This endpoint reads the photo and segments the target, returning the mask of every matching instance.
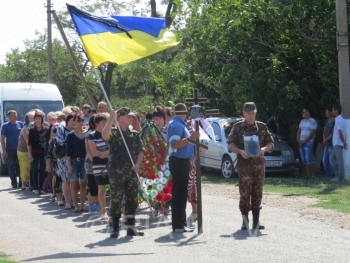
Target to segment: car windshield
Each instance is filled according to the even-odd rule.
[[[5,122],[9,121],[8,120],[7,113],[10,110],[15,110],[17,113],[17,120],[20,121],[24,121],[24,117],[29,111],[34,109],[38,109],[42,110],[45,114],[52,111],[58,111],[62,110],[63,106],[62,101],[4,101],[3,104],[3,114]]]

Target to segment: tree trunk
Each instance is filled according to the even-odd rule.
[[[111,85],[112,81],[113,71],[116,66],[116,64],[112,63],[108,63],[106,73],[105,71],[105,76],[101,67],[98,67],[100,74],[101,81],[102,83],[108,98],[110,101],[111,93]]]
[[[113,71],[116,66],[116,64],[112,63],[108,63],[105,79],[104,85],[108,99],[110,100],[111,94],[111,85],[112,81]]]
[[[157,12],[156,5],[156,1],[154,0],[150,0],[151,10],[151,17],[158,17]]]
[[[165,17],[167,27],[170,28],[171,25],[173,21],[172,16],[176,9],[176,5],[174,4],[173,0],[169,0],[169,1],[166,12]]]

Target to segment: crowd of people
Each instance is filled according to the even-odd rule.
[[[152,113],[142,112],[141,116],[125,107],[116,110],[109,110],[106,102],[99,102],[97,111],[86,104],[81,107],[67,106],[62,111],[45,113],[38,109],[31,110],[25,116],[24,122],[18,121],[15,109],[8,111],[8,121],[1,126],[1,143],[3,155],[7,162],[12,188],[28,189],[36,195],[51,193],[50,200],[67,209],[73,209],[74,213],[87,212],[97,214],[112,227],[111,237],[116,239],[119,235],[121,221],[127,225],[127,235],[132,236],[145,234],[135,228],[135,216],[138,205],[143,201],[148,201],[155,215],[171,215],[173,232],[191,232],[195,229],[188,221],[197,221],[196,170],[195,147],[187,140],[200,138],[200,131],[192,130],[193,122],[187,119],[187,106],[179,102],[173,109],[156,105]],[[240,201],[239,206],[243,219],[242,230],[249,230],[249,210],[253,215],[253,228],[264,229],[259,220],[265,172],[264,152],[273,150],[274,145],[273,140],[265,124],[255,120],[257,110],[254,102],[246,102],[243,109],[244,120],[232,126],[227,142],[229,151],[236,153],[238,158],[237,167],[239,175]],[[327,106],[323,135],[324,152],[323,163],[326,178],[334,180],[343,180],[345,176],[343,156],[343,150],[347,150],[345,122],[341,115],[342,109],[340,104]],[[301,158],[306,170],[306,178],[314,178],[313,144],[318,123],[312,118],[310,109],[304,106],[297,136]],[[247,154],[243,141],[243,136],[248,136],[257,141],[261,147],[253,158]],[[186,218],[186,203],[191,202],[192,214]],[[109,210],[106,200],[107,195],[111,198]]]
[[[341,181],[345,179],[345,175],[343,155],[343,151],[347,150],[348,146],[346,140],[346,124],[345,119],[341,116],[342,108],[340,104],[334,104],[327,107],[325,111],[326,119],[323,127],[322,140],[324,147],[322,162],[324,170],[324,178],[336,181]],[[311,111],[309,107],[304,107],[302,113],[303,118],[300,122],[297,137],[301,159],[304,165],[306,173],[305,178],[316,178],[313,154],[314,154],[314,143],[316,135],[317,125],[318,127],[316,120],[311,115]]]
[[[199,137],[199,133],[188,130],[185,121],[186,116],[174,116],[171,108],[158,106],[150,113],[142,112],[141,116],[125,107],[118,110],[109,110],[106,102],[99,102],[97,111],[86,104],[80,108],[76,106],[68,106],[57,112],[50,112],[46,114],[39,109],[33,109],[26,114],[23,122],[17,119],[17,114],[15,109],[8,111],[9,121],[3,124],[1,128],[1,144],[3,152],[3,156],[6,160],[12,187],[32,191],[34,195],[40,195],[51,194],[49,200],[66,209],[71,209],[75,213],[87,212],[100,214],[102,220],[108,221],[109,225],[114,227],[110,237],[119,237],[120,219],[128,226],[127,235],[144,235],[135,228],[135,214],[140,201],[140,187],[138,177],[135,175],[140,173],[140,166],[144,158],[145,144],[151,143],[139,135],[146,123],[154,125],[159,132],[161,139],[174,150],[174,155],[170,152],[166,159],[171,173],[172,180],[166,180],[171,187],[171,200],[151,203],[155,215],[171,215],[173,224],[173,231],[188,232],[194,230],[186,226],[186,220],[196,221],[197,217],[196,206],[194,146],[188,143],[185,139],[190,136],[194,139]],[[192,205],[192,213],[187,219],[185,213],[187,199]],[[181,111],[186,110],[186,105],[180,104],[175,106],[175,110]],[[110,197],[110,210],[105,200]],[[128,146],[127,152],[124,144]]]

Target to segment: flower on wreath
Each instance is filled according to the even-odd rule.
[[[153,180],[153,184],[159,184],[159,180],[161,179],[157,178]]]
[[[164,188],[163,186],[162,192],[165,194],[170,194],[171,192],[171,188],[169,186],[165,186]]]
[[[161,190],[165,187],[164,186],[163,184],[158,184],[157,187],[158,191],[163,191]]]
[[[159,184],[160,182],[163,186],[164,185],[167,183],[167,179],[163,177],[164,178],[160,178],[159,180]]]
[[[160,192],[156,195],[155,200],[156,200],[160,202],[163,201],[163,194],[164,193]]]
[[[150,193],[153,199],[154,198],[157,196],[158,192],[158,191],[153,189],[152,191],[151,189],[151,193]]]
[[[166,170],[164,173],[165,176],[168,177],[169,177],[171,173],[170,172],[169,170]]]
[[[170,194],[165,194],[163,197],[163,201],[166,203],[170,201],[172,197],[171,196]]]

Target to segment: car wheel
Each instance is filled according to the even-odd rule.
[[[227,157],[224,157],[222,162],[221,169],[221,173],[224,178],[229,178],[233,175],[234,171],[233,165],[232,161],[230,157],[226,156]]]

